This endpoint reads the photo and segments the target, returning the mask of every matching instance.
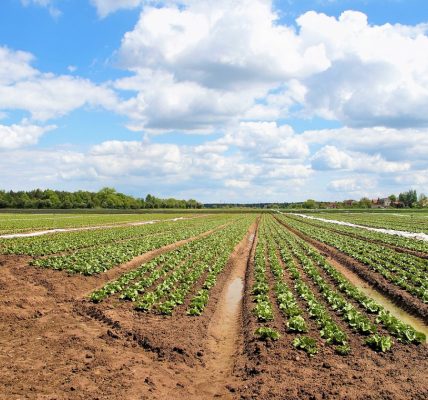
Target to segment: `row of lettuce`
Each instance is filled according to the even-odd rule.
[[[292,343],[295,347],[313,355],[317,353],[321,344],[332,346],[337,353],[343,355],[349,354],[352,350],[351,342],[359,341],[377,351],[389,351],[395,340],[404,343],[420,344],[426,340],[425,336],[392,315],[379,304],[359,290],[339,272],[319,253],[302,240],[294,235],[270,217],[263,217],[260,225],[254,260],[254,281],[252,289],[253,303],[253,312],[259,326],[254,333],[262,340],[277,340],[284,334],[294,335]]]

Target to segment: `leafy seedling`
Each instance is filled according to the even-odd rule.
[[[255,331],[255,335],[261,340],[267,341],[270,340],[274,341],[278,340],[281,336],[279,332],[278,332],[274,329],[267,327],[260,327]]]
[[[297,336],[293,341],[293,346],[298,349],[300,349],[304,351],[310,356],[314,356],[318,351],[317,347],[316,342],[314,339],[307,336]]]

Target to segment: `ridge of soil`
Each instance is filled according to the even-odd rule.
[[[277,221],[292,233],[309,243],[317,249],[328,259],[333,259],[337,261],[342,265],[351,270],[388,298],[395,304],[404,310],[422,319],[428,325],[428,305],[423,302],[404,290],[399,288],[388,281],[381,275],[358,261],[335,248],[329,245],[310,237],[296,229],[277,219]]]

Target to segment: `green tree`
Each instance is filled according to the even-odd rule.
[[[313,209],[318,208],[318,205],[316,201],[312,199],[307,199],[302,205],[303,208],[308,209]]]
[[[418,199],[416,190],[410,190],[406,192],[404,192],[399,194],[399,201],[403,202],[406,207],[412,207],[415,205],[416,205]]]
[[[359,206],[362,208],[370,208],[372,203],[371,200],[366,197],[362,197],[364,198],[361,198],[359,202]]]

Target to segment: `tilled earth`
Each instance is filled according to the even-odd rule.
[[[99,276],[89,277],[30,267],[26,257],[0,256],[0,399],[195,399],[218,398],[247,399],[428,399],[428,346],[406,346],[396,343],[392,353],[377,354],[356,340],[352,342],[352,355],[345,357],[337,356],[330,347],[321,347],[319,354],[311,358],[291,347],[292,337],[279,325],[283,335],[279,341],[267,345],[252,338],[256,326],[251,311],[251,294],[252,276],[249,256],[254,246],[252,235],[255,231],[254,225],[245,239],[237,246],[210,297],[209,305],[201,317],[190,317],[185,314],[185,304],[171,317],[135,312],[129,303],[114,297],[105,302],[95,305],[86,300],[87,293],[133,266],[122,266]],[[213,346],[211,319],[222,324],[220,304],[229,280],[241,268],[248,266],[245,277],[243,302],[236,316],[236,352],[222,354],[224,347],[219,338],[217,349]],[[211,368],[213,357],[224,365],[231,364],[230,372],[223,374],[216,368]],[[157,255],[157,251],[146,254],[146,260]],[[226,333],[235,331],[229,326],[224,326]]]

